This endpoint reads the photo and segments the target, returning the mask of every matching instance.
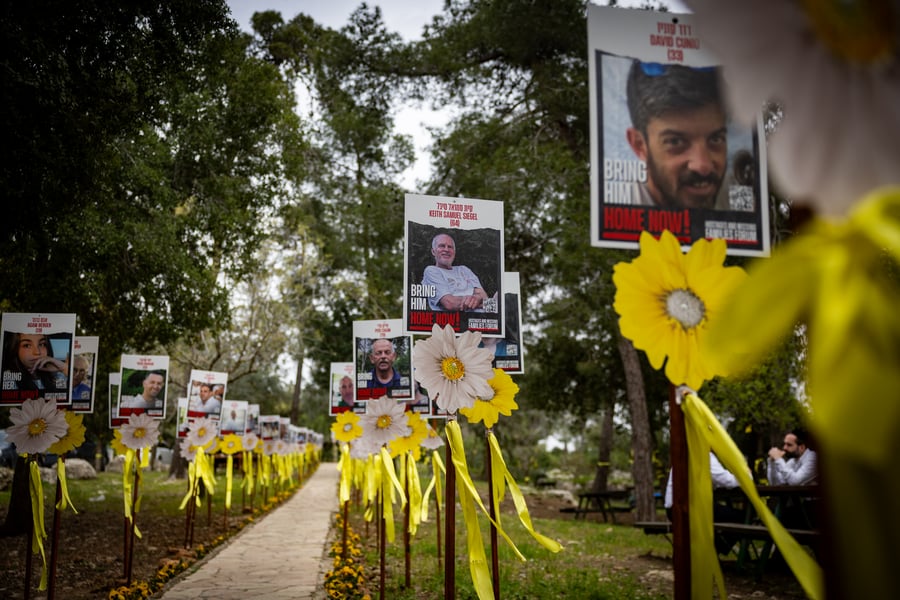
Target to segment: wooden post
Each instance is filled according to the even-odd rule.
[[[52,538],[48,581],[47,596],[47,600],[54,600],[55,596],[55,580],[57,569],[58,556],[59,534],[61,515],[61,511],[57,507],[60,503],[62,499],[62,489],[60,481],[58,477],[56,487],[56,492],[54,508],[54,515],[52,527]],[[56,460],[63,461],[61,456]]]
[[[674,600],[688,600],[691,596],[690,538],[688,504],[689,500],[688,489],[688,455],[686,431],[683,412],[676,399],[676,387],[670,383],[669,411],[670,417],[670,454],[672,465],[673,489],[672,521],[673,543]]]
[[[444,575],[445,579],[444,586],[444,600],[455,600],[455,512],[456,474],[449,442],[446,446],[446,469],[445,492],[445,552]]]
[[[490,528],[491,556],[491,563],[492,585],[494,600],[500,600],[499,562],[498,551],[498,535],[495,523],[497,519],[497,512],[499,508],[495,504],[494,498],[493,471],[491,448],[489,441],[491,431],[489,428],[486,433],[486,468],[488,483],[489,509],[491,519]]]

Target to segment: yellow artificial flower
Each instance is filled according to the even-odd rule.
[[[512,411],[519,408],[514,399],[520,388],[505,371],[495,368],[493,377],[487,381],[495,393],[491,400],[484,400],[477,398],[472,408],[461,408],[460,413],[467,417],[468,421],[474,424],[482,420],[486,428],[491,429],[499,419],[499,415],[510,416]]]
[[[817,220],[775,252],[772,258],[754,262],[748,279],[736,290],[734,302],[723,311],[722,318],[710,331],[707,346],[717,365],[728,371],[748,370],[763,357],[802,320],[809,325],[808,388],[811,400],[811,425],[832,447],[832,451],[842,456],[851,455],[870,464],[891,460],[890,441],[900,433],[900,402],[896,402],[900,384],[900,276],[900,186],[878,190],[859,203],[845,223]]]
[[[361,436],[363,432],[362,428],[359,424],[360,416],[352,412],[347,411],[337,415],[335,423],[333,423],[331,429],[336,439],[341,442],[350,442]]]
[[[127,451],[127,448],[122,441],[122,433],[120,429],[113,429],[113,440],[111,440],[110,445],[114,451],[116,455],[125,455]]]
[[[62,456],[84,444],[86,428],[83,424],[83,415],[79,413],[75,413],[71,411],[64,411],[64,417],[68,425],[68,429],[65,435],[51,445],[47,450],[48,453],[55,454]]]
[[[243,450],[243,441],[240,436],[233,434],[224,435],[219,442],[219,449],[225,454],[234,454]]]
[[[418,460],[421,453],[420,443],[427,438],[429,427],[419,414],[408,410],[405,414],[410,431],[408,435],[395,437],[389,441],[389,447],[392,458],[412,451],[414,460]]]
[[[660,369],[665,361],[665,374],[674,385],[685,384],[694,389],[699,389],[705,381],[717,375],[728,374],[723,370],[715,370],[699,349],[709,325],[719,317],[733,291],[746,276],[740,267],[723,267],[727,246],[721,239],[696,241],[684,255],[675,236],[664,230],[658,241],[645,230],[640,237],[640,255],[630,263],[619,263],[614,267],[613,281],[616,287],[614,308],[620,317],[619,325],[623,336],[632,341],[635,347],[645,351],[653,368]]]

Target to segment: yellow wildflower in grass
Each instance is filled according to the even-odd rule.
[[[71,411],[63,411],[63,415],[68,426],[67,432],[47,449],[47,453],[56,454],[62,456],[84,444],[86,427],[83,424],[83,415],[79,413],[75,413]]]
[[[461,408],[459,412],[466,417],[471,424],[483,421],[485,427],[489,429],[493,427],[499,419],[499,415],[511,416],[512,411],[519,408],[514,398],[520,389],[505,371],[495,368],[493,377],[487,381],[495,395],[489,400],[484,400],[477,398],[472,408]]]
[[[421,454],[421,442],[428,437],[428,424],[423,420],[419,414],[408,410],[405,414],[406,418],[406,423],[409,428],[409,433],[404,436],[395,437],[389,441],[389,448],[392,457],[399,456],[408,452],[412,452],[414,460],[418,460]]]
[[[337,415],[335,423],[332,424],[331,429],[336,439],[341,442],[351,442],[363,434],[363,429],[359,424],[360,416],[352,412],[346,411]]]
[[[686,384],[695,390],[713,376],[727,374],[725,370],[716,370],[698,350],[710,323],[717,319],[734,290],[746,276],[740,267],[723,267],[727,247],[723,240],[698,240],[684,255],[675,236],[664,230],[658,241],[645,230],[640,237],[640,255],[629,263],[619,263],[614,267],[613,281],[616,287],[614,308],[620,317],[619,323],[622,335],[633,342],[635,347],[645,351],[653,368],[660,369],[665,361],[665,374],[674,385]]]

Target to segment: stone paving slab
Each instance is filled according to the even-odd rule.
[[[325,598],[323,583],[325,571],[330,568],[331,560],[327,555],[328,535],[334,514],[338,509],[338,490],[339,474],[336,463],[321,463],[315,472],[289,500],[240,532],[207,556],[185,576],[178,578],[165,587],[159,598],[166,600],[193,600],[198,598],[214,600],[246,600],[250,598],[264,598],[274,600],[321,600]]]

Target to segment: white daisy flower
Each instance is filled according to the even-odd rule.
[[[493,391],[487,380],[493,377],[491,362],[494,355],[490,349],[478,348],[482,335],[477,332],[465,332],[457,338],[449,325],[442,329],[437,325],[433,325],[431,338],[416,341],[413,358],[415,376],[437,404],[439,408],[451,414],[455,414],[459,408],[470,408],[474,403],[476,398],[489,399],[493,397]]]
[[[264,440],[263,445],[263,454],[266,456],[271,456],[276,453],[276,447],[277,449],[276,440]]]
[[[15,444],[17,453],[33,454],[45,452],[50,446],[65,435],[68,429],[68,425],[62,412],[56,409],[56,401],[40,398],[24,400],[21,408],[17,407],[12,408],[10,412],[10,419],[13,425],[7,428],[8,441]]]
[[[242,442],[243,446],[246,451],[251,451],[255,449],[258,443],[259,438],[254,432],[249,432],[244,434]]]
[[[432,426],[428,426],[428,434],[424,440],[419,444],[426,449],[434,450],[439,448],[444,445],[444,441],[442,438]]]
[[[196,418],[189,425],[188,434],[187,438],[193,446],[206,447],[213,439],[217,437],[218,429],[218,425],[215,420],[207,418]]]
[[[198,447],[192,444],[188,438],[183,438],[180,443],[181,456],[186,460],[190,462],[194,459]]]
[[[367,401],[366,414],[360,417],[360,425],[362,425],[364,442],[376,448],[380,447],[395,438],[404,436],[409,434],[409,428],[405,414],[405,404],[387,396],[382,396],[381,398]]]
[[[136,450],[150,447],[157,442],[159,435],[159,422],[145,413],[130,415],[127,423],[123,424],[120,429],[122,438],[122,442],[126,447]]]
[[[374,445],[371,440],[367,440],[364,435],[355,439],[350,445],[350,454],[351,458],[365,461],[369,456],[377,453],[380,451],[381,445]]]
[[[785,117],[769,141],[769,165],[780,188],[795,201],[809,203],[823,215],[841,215],[868,192],[883,185],[900,183],[900,109],[900,24],[900,5],[896,2],[805,2],[778,0],[687,0],[702,38],[723,62],[731,103],[737,117],[749,123],[768,99],[782,103]]]

